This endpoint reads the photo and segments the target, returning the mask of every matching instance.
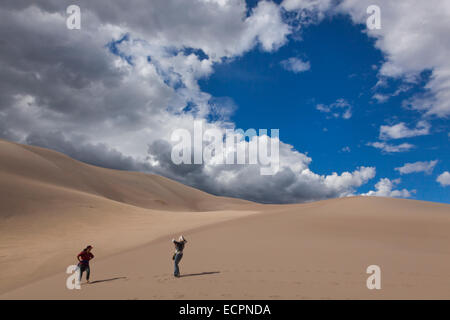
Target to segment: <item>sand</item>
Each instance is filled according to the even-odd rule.
[[[12,143],[0,140],[0,292],[0,299],[397,299],[450,299],[450,205],[410,200],[367,197],[342,198],[297,205],[262,205],[240,200],[213,196],[158,176],[99,168],[76,161],[54,151]],[[93,284],[83,284],[81,290],[68,290],[65,285],[67,276],[65,269],[76,262],[75,256],[87,244],[94,244],[91,280]],[[172,238],[182,233],[189,240],[181,265],[182,278],[172,277]],[[366,286],[368,265],[378,265],[381,269],[381,290],[369,290]]]

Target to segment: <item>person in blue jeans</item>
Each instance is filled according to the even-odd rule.
[[[185,245],[187,241],[181,234],[178,241],[174,239],[172,239],[173,244],[174,242],[175,248],[175,252],[173,256],[174,264],[174,274],[175,278],[180,276],[179,264],[183,256],[183,252]]]
[[[82,276],[85,271],[86,273],[86,277],[87,283],[90,283],[89,279],[90,277],[90,268],[89,261],[93,259],[95,257],[94,256],[91,251],[94,248],[90,245],[89,245],[78,254],[77,257],[79,263],[78,264],[79,270],[80,268],[79,280],[81,283]]]

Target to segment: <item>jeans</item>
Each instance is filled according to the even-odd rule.
[[[174,263],[174,276],[179,276],[180,273],[179,268],[179,263],[181,260],[183,256],[183,253],[177,253],[175,254]]]
[[[78,265],[80,269],[80,276],[79,280],[81,283],[82,276],[84,271],[86,271],[86,280],[89,281],[90,275],[90,269],[89,265],[81,264],[81,263]]]

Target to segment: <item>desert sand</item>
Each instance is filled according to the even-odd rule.
[[[79,162],[57,152],[0,140],[0,288],[0,299],[450,299],[450,205],[411,200],[365,197],[352,197],[292,205],[263,205],[241,200],[214,196],[159,176],[99,168]],[[88,244],[93,244],[95,257],[91,264],[91,284],[83,284],[81,290],[66,289],[66,267],[76,263],[76,254]],[[172,277],[172,238],[183,233],[188,240],[181,266],[182,278]],[[369,290],[366,286],[368,265],[378,265],[381,269],[381,290]]]

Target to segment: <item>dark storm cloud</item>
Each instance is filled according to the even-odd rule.
[[[70,140],[66,138],[62,132],[53,132],[47,135],[37,134],[31,134],[27,136],[26,141],[27,144],[55,150],[78,160],[86,163],[111,169],[134,171],[139,171],[150,172],[151,168],[147,162],[138,162],[132,157],[123,155],[122,153],[102,143],[94,144],[88,143],[81,137],[74,137]]]

